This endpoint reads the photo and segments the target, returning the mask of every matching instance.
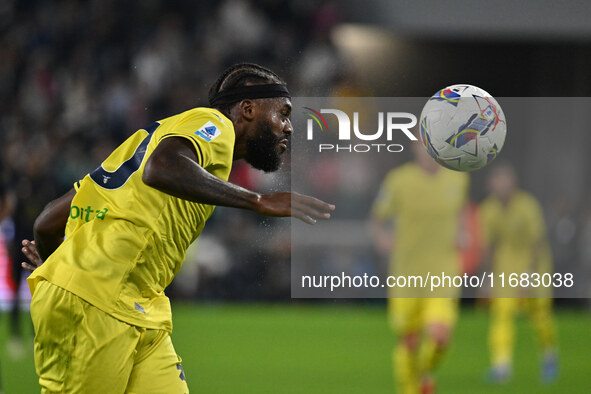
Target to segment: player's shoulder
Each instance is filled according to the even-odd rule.
[[[495,196],[487,196],[479,205],[479,207],[481,211],[487,211],[487,212],[495,210],[499,210],[503,207],[499,199]]]
[[[414,163],[412,162],[407,162],[391,170],[389,174],[390,176],[398,178],[403,178],[414,177],[418,171],[419,170],[418,166]]]
[[[536,209],[540,206],[540,204],[537,198],[532,194],[526,191],[522,190],[519,190],[515,192],[515,198],[519,205],[523,207],[527,207],[531,208]]]
[[[390,170],[386,175],[384,182],[384,184],[393,185],[399,182],[404,182],[407,180],[412,178],[414,170],[413,167],[413,163],[409,162],[401,165]]]
[[[461,188],[467,188],[469,184],[470,178],[468,173],[460,171],[456,171],[449,169],[443,168],[438,171],[440,171],[440,175],[446,182],[446,183],[455,185]]]
[[[232,122],[218,110],[212,108],[202,107],[196,107],[160,121],[159,133],[164,136],[174,134],[178,134],[187,135],[199,141],[225,145],[234,143],[235,135]]]
[[[224,129],[233,129],[233,125],[231,121],[223,114],[219,111],[215,109],[207,107],[197,107],[188,110],[177,115],[178,117],[178,121],[183,123],[190,122],[194,122],[197,124],[203,124],[209,122],[213,123],[217,128]]]

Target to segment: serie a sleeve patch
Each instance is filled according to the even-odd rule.
[[[194,134],[198,136],[202,139],[208,142],[209,142],[221,135],[221,131],[219,130],[215,124],[210,121],[208,121],[208,122],[195,132]]]

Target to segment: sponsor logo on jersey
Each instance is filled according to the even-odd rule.
[[[107,208],[100,209],[94,208],[89,205],[89,206],[85,208],[81,206],[72,205],[70,208],[70,214],[69,218],[74,219],[78,219],[83,221],[88,222],[96,218],[97,219],[104,220],[108,212]]]

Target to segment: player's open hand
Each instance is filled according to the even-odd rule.
[[[268,216],[279,217],[284,217],[291,216],[299,219],[309,224],[315,224],[318,219],[328,219],[331,217],[330,212],[334,211],[335,206],[313,197],[308,196],[293,192],[280,192],[282,193],[263,194],[258,202],[256,211],[261,214]]]
[[[42,264],[44,263],[40,256],[37,250],[34,239],[32,242],[26,239],[22,241],[23,248],[22,249],[23,254],[29,259],[29,263],[25,262],[21,262],[21,267],[30,272],[32,272]]]

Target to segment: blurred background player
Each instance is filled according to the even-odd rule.
[[[372,227],[378,248],[383,253],[390,253],[390,275],[426,275],[428,271],[456,275],[460,273],[459,238],[461,211],[466,201],[469,179],[467,174],[444,169],[429,156],[420,142],[412,143],[414,161],[390,171],[384,180],[372,210]],[[435,387],[433,373],[449,343],[458,312],[459,289],[451,289],[436,294],[437,298],[427,291],[407,288],[391,288],[388,301],[389,323],[399,336],[393,354],[394,375],[401,394],[434,393]],[[393,221],[393,232],[388,226]]]
[[[510,274],[533,273],[552,273],[552,256],[547,239],[543,215],[540,205],[534,196],[518,188],[516,174],[512,166],[507,163],[497,163],[491,170],[488,181],[490,196],[481,204],[480,211],[484,237],[488,248],[487,259],[492,259],[492,269],[495,274],[504,273],[506,279]],[[493,381],[500,383],[508,381],[512,375],[513,353],[515,338],[515,320],[520,310],[525,309],[529,313],[542,350],[542,362],[541,377],[544,382],[553,381],[557,375],[557,346],[555,325],[552,314],[552,295],[549,288],[538,288],[526,293],[521,289],[511,289],[505,281],[505,288],[496,287],[491,290],[490,309],[489,346],[492,366],[488,377]],[[520,298],[525,296],[537,298]]]

